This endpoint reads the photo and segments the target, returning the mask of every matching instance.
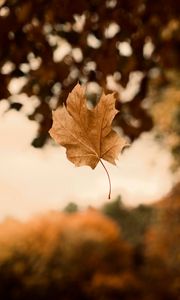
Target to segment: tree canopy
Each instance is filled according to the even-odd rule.
[[[150,130],[153,126],[153,120],[149,112],[150,102],[148,96],[150,82],[155,79],[157,84],[156,88],[160,89],[169,83],[168,71],[179,71],[180,63],[179,49],[180,43],[180,24],[179,20],[180,10],[180,2],[169,0],[163,1],[137,0],[133,1],[127,0],[92,0],[86,1],[54,0],[50,1],[44,0],[0,0],[0,41],[1,45],[0,54],[0,99],[8,99],[10,109],[20,110],[23,104],[14,98],[9,87],[12,79],[24,79],[23,84],[18,93],[25,93],[31,102],[33,96],[38,97],[38,103],[32,112],[27,115],[30,120],[36,120],[39,124],[38,136],[33,140],[33,145],[37,147],[43,146],[49,137],[48,132],[52,122],[51,111],[66,100],[68,94],[78,81],[85,83],[98,85],[106,91],[113,90],[117,91],[117,107],[120,111],[116,118],[116,125],[120,126],[126,135],[132,140],[136,139],[141,132]],[[136,81],[137,89],[127,96],[126,90]],[[109,83],[113,80],[113,86]]]

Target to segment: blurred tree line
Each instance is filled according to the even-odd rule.
[[[125,207],[119,199],[110,204],[105,204],[99,211],[91,208],[83,212],[78,212],[78,207],[74,204],[70,203],[63,212],[51,212],[44,216],[35,217],[24,223],[11,219],[5,220],[0,226],[0,298],[10,300],[48,300],[53,299],[76,300],[135,300],[179,300],[180,290],[180,225],[180,185],[178,184],[170,194],[160,201],[150,206],[140,206],[132,209]]]
[[[27,114],[29,119],[37,121],[39,125],[38,135],[31,143],[36,147],[42,147],[46,142],[49,136],[48,131],[51,126],[51,111],[66,100],[68,94],[77,82],[88,83],[92,101],[96,101],[96,94],[100,93],[102,87],[106,92],[112,90],[117,92],[117,107],[120,111],[116,118],[115,122],[131,140],[135,139],[144,131],[151,130],[160,118],[150,112],[155,102],[160,103],[159,114],[171,119],[171,128],[166,130],[174,153],[178,158],[179,150],[179,97],[173,93],[179,93],[179,76],[180,58],[179,54],[180,42],[180,2],[169,0],[164,1],[136,0],[91,0],[87,1],[79,0],[73,1],[65,0],[0,0],[0,99],[7,99],[9,103],[9,109],[21,110],[23,106],[23,101],[18,101],[17,95],[15,97],[10,87],[13,79],[21,79],[23,84],[17,93],[27,95],[32,104],[35,96],[37,100],[34,110]],[[164,107],[164,98],[168,95],[175,108],[172,115]],[[176,85],[175,90],[171,90],[172,85]],[[164,131],[159,130],[160,135],[163,136]],[[96,87],[95,95],[92,86]],[[130,94],[127,90],[131,90]]]
[[[122,203],[120,195],[117,198],[110,202],[105,203],[100,210],[100,212],[116,221],[116,222],[122,230],[122,234],[123,238],[127,240],[134,245],[140,245],[147,228],[156,221],[156,216],[155,209],[151,206],[149,206],[142,204],[134,208],[128,208]],[[80,211],[76,203],[70,202],[64,209],[63,211],[70,214]]]

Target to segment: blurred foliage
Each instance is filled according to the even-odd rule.
[[[11,108],[20,110],[22,106],[18,102],[11,91],[12,80],[17,79],[24,80],[19,93],[28,95],[30,102],[35,95],[38,99],[36,107],[28,116],[30,120],[36,120],[39,124],[39,133],[32,143],[36,148],[44,145],[48,137],[48,131],[51,126],[51,110],[62,104],[77,81],[84,83],[88,82],[89,90],[93,83],[97,87],[102,87],[106,92],[112,90],[117,92],[118,101],[117,106],[120,112],[115,121],[115,125],[120,126],[125,134],[132,140],[136,139],[141,132],[150,130],[153,126],[153,119],[149,112],[151,104],[148,95],[150,83],[152,79],[158,83],[157,89],[160,90],[169,84],[169,79],[166,71],[179,71],[180,63],[179,49],[180,45],[180,2],[170,0],[162,1],[138,0],[134,1],[126,0],[91,0],[87,1],[77,0],[73,2],[68,0],[55,0],[51,1],[41,0],[0,0],[0,41],[1,45],[0,54],[0,99],[8,99]],[[131,96],[127,96],[127,91],[132,85],[136,87],[136,91],[131,92]]]
[[[149,227],[155,220],[155,214],[156,216],[155,210],[153,207],[145,205],[142,204],[137,207],[129,209],[123,205],[123,204],[120,199],[120,197],[118,197],[118,198],[111,202],[104,205],[102,209],[102,212],[116,221],[119,225],[122,230],[123,237],[131,243],[135,245],[140,245],[143,240],[146,231]]]
[[[176,159],[176,165],[179,166],[180,164],[180,73],[171,72],[167,72],[167,76],[169,80],[169,84],[167,84],[165,88],[157,91],[156,87],[157,83],[152,80],[151,85],[151,89],[150,93],[149,93],[154,100],[151,110],[151,114],[153,118],[155,125],[157,138],[163,143],[165,147],[171,149]]]
[[[92,210],[82,214],[69,214],[53,213],[41,218],[33,220],[24,225],[8,221],[8,223],[1,224],[0,237],[0,295],[1,299],[66,299],[119,299],[121,296],[126,298],[129,293],[129,289],[138,293],[138,281],[135,277],[129,270],[132,264],[131,253],[131,248],[122,239],[120,231],[116,225],[102,215]]]
[[[74,213],[78,211],[78,205],[76,203],[72,202],[70,202],[70,204],[69,202],[65,208],[64,207],[64,212],[67,213]]]
[[[158,256],[166,262],[168,266],[175,270],[178,270],[180,276],[180,243],[177,243],[177,240],[179,240],[180,234],[180,183],[174,189],[172,193],[171,193],[164,199],[157,204],[157,209],[160,211],[159,216],[159,220],[156,225],[151,227],[147,236],[147,239],[151,239],[151,243],[148,243],[147,248],[148,255]]]
[[[0,299],[15,300],[48,300],[53,299],[72,300],[120,300],[179,300],[180,290],[180,242],[179,238],[180,232],[180,187],[179,183],[168,196],[151,206],[141,206],[131,209],[125,207],[119,199],[103,207],[103,211],[111,217],[106,216],[92,208],[84,212],[66,213],[52,212],[44,216],[35,217],[24,224],[9,218],[0,225]],[[124,227],[124,214],[128,217]],[[129,237],[132,232],[132,239]]]

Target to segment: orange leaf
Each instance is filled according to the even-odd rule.
[[[118,111],[115,108],[115,100],[114,94],[110,94],[106,95],[103,93],[97,105],[91,110],[87,108],[85,93],[85,88],[77,84],[67,98],[67,105],[59,108],[53,112],[53,125],[49,132],[55,141],[66,148],[67,158],[77,166],[87,165],[94,169],[100,160],[104,168],[105,167],[101,160],[101,158],[113,164],[114,165],[119,153],[125,145],[125,141],[112,129],[111,125],[114,118]]]

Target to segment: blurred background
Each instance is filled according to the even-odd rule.
[[[5,299],[113,299],[152,299],[165,300],[180,299],[180,246],[179,242],[180,224],[180,85],[180,4],[172,0],[161,1],[139,0],[88,0],[66,1],[58,0],[0,0],[0,200],[0,298]],[[103,90],[107,93],[116,92],[117,99],[116,107],[119,111],[114,121],[114,127],[132,145],[120,155],[116,168],[106,163],[112,182],[112,200],[107,201],[108,183],[105,172],[100,165],[93,171],[87,167],[75,168],[66,158],[64,148],[57,146],[50,138],[48,132],[52,124],[52,110],[65,103],[68,94],[78,82],[86,85],[88,101],[95,106]]]

